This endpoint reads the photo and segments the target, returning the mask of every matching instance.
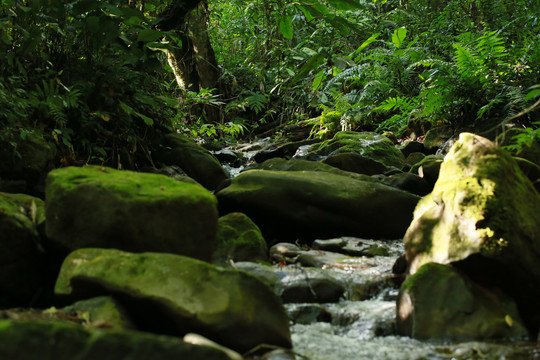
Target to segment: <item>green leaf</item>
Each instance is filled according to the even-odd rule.
[[[308,10],[306,6],[300,5],[296,5],[296,6],[304,15],[304,16],[308,22],[309,22],[315,18],[315,16]]]
[[[325,53],[318,53],[312,57],[308,60],[306,62],[300,69],[296,75],[291,81],[293,84],[297,82],[306,76],[310,71],[314,69],[325,61],[326,55]]]
[[[138,112],[135,112],[134,114],[143,120],[146,125],[151,126],[154,124],[154,120]]]
[[[524,99],[526,101],[530,100],[539,96],[540,96],[540,85],[536,85],[530,88],[532,90],[528,92]]]
[[[380,33],[377,33],[373,34],[359,46],[359,48],[353,53],[353,57],[357,55],[364,49],[373,42],[376,41],[377,37],[381,34]]]
[[[321,70],[315,77],[312,85],[312,89],[315,91],[319,89],[321,85],[323,80],[326,78],[325,74],[325,70]]]
[[[149,42],[155,41],[160,39],[164,37],[164,36],[163,32],[157,30],[149,29],[145,29],[140,31],[138,37],[138,41]]]
[[[293,35],[292,16],[288,15],[283,15],[279,20],[279,28],[284,38],[289,39],[293,39]]]
[[[403,45],[407,32],[406,28],[404,27],[395,29],[392,37],[392,41],[395,46],[395,47],[399,49]]]
[[[339,10],[352,10],[359,9],[363,8],[363,7],[359,1],[353,0],[328,0],[328,3],[335,8]]]

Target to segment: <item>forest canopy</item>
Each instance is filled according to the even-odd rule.
[[[299,1],[277,0],[193,0],[189,1],[117,0],[2,0],[0,10],[0,119],[2,152],[18,156],[21,144],[31,136],[39,136],[57,149],[59,165],[92,163],[134,169],[151,162],[152,141],[159,132],[183,131],[199,138],[229,141],[270,128],[278,130],[285,124],[303,123],[312,127],[311,136],[325,138],[339,129],[382,131],[390,130],[400,137],[417,136],[432,125],[493,127],[516,126],[528,129],[516,144],[540,137],[538,111],[540,68],[540,7],[537,0],[448,0],[307,0]]]

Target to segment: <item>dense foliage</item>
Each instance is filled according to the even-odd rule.
[[[477,126],[489,128],[511,123],[528,129],[521,142],[540,136],[537,121],[540,71],[540,7],[536,0],[497,0],[488,2],[473,0],[300,0],[208,0],[208,33],[219,64],[220,85],[213,88],[179,88],[167,59],[167,53],[186,45],[191,33],[189,26],[165,30],[159,26],[164,14],[173,7],[199,3],[206,5],[206,1],[34,0],[2,0],[0,10],[0,124],[0,143],[16,156],[18,146],[30,134],[38,133],[57,147],[62,163],[95,163],[134,168],[139,164],[151,163],[150,145],[156,131],[181,130],[208,137],[245,135],[266,124],[280,125],[299,122],[314,125],[312,135],[325,137],[340,129],[391,130],[402,136],[420,135],[433,124],[449,124],[456,127]],[[221,121],[209,123],[205,111],[209,106],[220,111]],[[206,21],[188,17],[185,22]]]

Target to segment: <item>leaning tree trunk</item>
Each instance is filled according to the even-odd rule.
[[[182,42],[181,47],[167,52],[167,60],[173,71],[177,82],[182,91],[199,91],[204,88],[220,90],[219,77],[219,72],[215,55],[208,36],[208,6],[206,0],[177,0],[171,4],[161,16],[164,19],[157,24],[157,28],[164,31],[179,30]],[[210,105],[204,105],[202,110],[206,115],[208,122],[220,122],[221,116],[220,109]]]

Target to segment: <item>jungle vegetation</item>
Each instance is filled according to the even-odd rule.
[[[0,142],[4,150],[18,157],[18,148],[30,135],[40,135],[57,149],[59,165],[91,163],[133,169],[149,161],[152,143],[157,133],[180,130],[200,139],[229,142],[270,129],[279,137],[286,124],[312,125],[311,136],[324,138],[341,129],[380,131],[391,130],[400,137],[421,135],[431,125],[445,124],[457,127],[475,126],[488,128],[514,126],[527,130],[514,140],[517,147],[540,136],[538,114],[540,94],[540,4],[538,0],[231,0],[0,0]]]

